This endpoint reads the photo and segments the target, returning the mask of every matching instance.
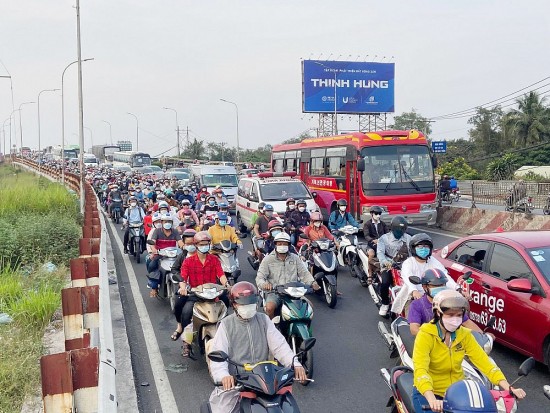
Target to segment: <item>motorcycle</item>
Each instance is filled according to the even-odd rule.
[[[301,282],[291,282],[284,285],[274,286],[272,292],[277,293],[282,300],[281,314],[273,318],[273,322],[283,335],[296,355],[302,343],[306,340],[312,337],[311,321],[313,316],[313,308],[310,301],[305,297],[305,293],[309,293],[313,290]],[[298,358],[300,362],[304,367],[308,378],[313,378],[313,354],[312,349],[304,352]],[[260,291],[260,299],[257,304],[261,308],[265,299],[265,291]],[[310,384],[308,380],[304,385]]]
[[[218,322],[226,316],[227,312],[227,306],[218,298],[226,291],[223,286],[212,283],[207,283],[189,290],[188,296],[194,296],[199,299],[194,305],[192,323],[187,326],[183,334],[183,338],[187,343],[192,345],[194,341],[199,349],[201,354],[205,354],[207,365],[210,372],[210,360],[208,356],[212,340],[217,330]]]
[[[459,188],[453,188],[451,191],[451,197],[454,202],[458,202],[460,200],[460,196],[461,196]]]
[[[338,269],[334,242],[328,239],[320,239],[316,241],[313,241],[309,247],[305,243],[302,250],[303,254],[309,258],[307,261],[308,267],[314,278],[321,288],[316,293],[323,295],[327,304],[331,308],[335,308],[337,301],[337,277]],[[301,239],[308,239],[307,235],[300,234]]]
[[[547,198],[546,202],[543,208],[543,214],[546,215],[550,215],[550,194]]]
[[[128,247],[130,254],[134,256],[137,263],[141,263],[142,247],[142,241],[145,236],[143,224],[142,222],[138,223],[129,223],[129,243]]]
[[[222,240],[221,242],[212,246],[213,252],[217,255],[220,260],[222,267],[227,279],[232,286],[236,282],[241,273],[239,266],[239,262],[237,256],[236,250],[238,249],[238,245],[235,243],[233,243],[229,240]]]
[[[357,259],[357,252],[358,238],[357,236],[358,228],[351,225],[346,225],[333,233],[338,237],[339,246],[338,253],[338,262],[340,266],[347,266],[352,269],[351,274],[354,278],[358,276],[353,272],[353,265]]]
[[[512,409],[508,410],[506,403],[506,399],[516,399],[508,392],[490,390],[473,380],[465,379],[452,384],[447,390],[445,394],[443,408],[443,413],[469,413],[474,412],[497,413],[516,412]],[[384,381],[392,393],[386,407],[392,407],[392,413],[415,413],[413,398],[413,371],[410,367],[404,366],[396,366],[389,372],[385,369],[380,370]],[[535,359],[529,358],[520,365],[518,372],[519,377],[511,385],[515,384],[521,378],[528,375],[535,365]],[[465,393],[471,394],[473,390],[478,397],[464,398]],[[492,401],[491,406],[484,406],[482,402]],[[429,410],[429,405],[423,405],[422,409]],[[464,388],[457,391],[460,387]]]
[[[251,239],[252,241],[252,251],[249,250],[247,260],[253,269],[257,271],[261,262],[266,254],[265,245],[266,240],[269,236],[269,233],[265,233],[259,238],[253,235]]]
[[[176,293],[179,288],[179,281],[171,271],[173,265],[178,255],[182,254],[182,250],[177,247],[169,247],[158,250],[158,254],[160,257],[159,267],[160,275],[158,291],[158,297],[169,300],[171,311],[174,312],[176,300]]]
[[[118,226],[121,217],[123,213],[123,203],[122,199],[113,199],[111,202],[111,211],[112,221],[116,223]]]
[[[518,197],[516,196],[513,187],[508,191],[508,195],[505,202],[505,211],[512,212],[527,213],[531,213],[533,208],[532,197],[528,196],[522,196]],[[515,198],[518,200],[514,202]]]
[[[232,361],[227,354],[221,351],[213,351],[207,356],[214,362],[227,362],[238,368],[234,379],[238,385],[234,388],[240,391],[240,413],[299,413],[300,410],[292,394],[292,385],[294,381],[294,371],[292,367],[281,367],[274,361],[265,361],[254,364],[241,365]],[[295,357],[299,358],[304,354],[310,352],[315,343],[315,338],[309,338],[303,341]],[[210,404],[206,402],[201,405],[200,413],[211,413]]]
[[[454,197],[451,196],[451,189],[440,192],[440,197],[442,202],[446,202],[450,204],[452,204]]]

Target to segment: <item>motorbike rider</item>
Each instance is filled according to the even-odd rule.
[[[292,245],[296,245],[298,238],[299,234],[309,225],[310,221],[310,215],[307,209],[307,205],[305,200],[297,200],[296,203],[296,208],[290,215],[290,221],[292,233],[291,238]]]
[[[323,223],[323,215],[319,212],[312,212],[310,215],[310,224],[304,230],[304,234],[308,237],[309,241],[314,241],[325,238],[337,243],[336,239],[326,226]]]
[[[112,217],[112,206],[113,202],[122,204],[122,194],[117,184],[113,184],[108,194],[108,211],[110,216]]]
[[[442,199],[446,193],[450,192],[450,179],[448,175],[444,175],[441,181],[440,182],[440,195]]]
[[[212,237],[206,231],[202,231],[195,234],[193,238],[197,251],[196,255],[191,256],[183,261],[181,268],[181,277],[184,283],[180,283],[179,294],[185,296],[189,293],[187,287],[194,288],[206,283],[218,283],[230,290],[230,286],[223,270],[219,259],[210,253]],[[182,310],[181,319],[182,331],[191,322],[194,303],[198,300],[195,296],[188,296]],[[183,344],[182,357],[190,357],[191,345],[183,340]],[[225,293],[220,298],[229,308],[229,302]]]
[[[368,272],[367,277],[368,281],[370,282],[374,273],[380,270],[380,265],[376,256],[376,251],[379,238],[388,232],[387,225],[381,220],[381,216],[384,210],[379,206],[372,206],[369,211],[371,216],[371,220],[367,221],[364,225],[363,229],[364,235],[368,245],[367,253],[369,265],[367,271]]]
[[[386,316],[389,310],[390,299],[389,292],[392,282],[391,267],[395,259],[401,258],[400,255],[408,255],[408,246],[410,242],[411,236],[406,233],[408,226],[407,222],[403,216],[397,216],[392,219],[390,226],[390,232],[381,236],[378,240],[377,247],[377,256],[382,270],[380,274],[381,278],[380,288],[381,306],[379,310],[379,315]]]
[[[300,381],[305,381],[307,377],[305,370],[299,362],[284,337],[266,315],[256,311],[258,298],[257,289],[252,283],[242,281],[235,284],[231,290],[230,299],[234,312],[222,320],[212,341],[211,351],[224,351],[231,360],[239,364],[256,363],[273,358],[286,367],[294,366],[295,378]],[[215,362],[211,361],[211,374],[215,383],[221,383],[221,387],[216,387],[209,398],[210,406],[212,413],[235,413],[239,411],[240,403],[240,395],[238,391],[234,390],[235,384],[234,376],[237,372],[237,368],[225,362]]]
[[[344,198],[337,201],[337,210],[333,211],[330,215],[328,224],[328,228],[333,232],[337,231],[341,228],[347,225],[351,225],[359,229],[359,224],[347,210],[347,202]]]
[[[206,201],[207,201],[202,207],[200,213],[205,214],[208,212],[218,212],[218,207],[216,203],[215,196],[213,195],[208,195]]]
[[[194,206],[195,202],[195,200],[193,196],[190,192],[190,190],[188,187],[184,187],[182,191],[182,195],[180,201],[181,202],[185,200],[188,200],[191,207]]]
[[[184,214],[186,211],[190,211],[192,220],[198,225],[199,221],[197,214],[192,209],[192,205],[190,201],[186,199],[184,199],[181,203],[181,208],[178,212],[178,216],[181,222],[182,221],[184,220]]]
[[[446,275],[447,271],[443,265],[436,258],[432,256],[433,248],[433,243],[431,237],[425,233],[418,233],[411,237],[409,244],[410,257],[403,261],[401,268],[401,277],[403,280],[403,286],[400,290],[392,306],[391,311],[397,314],[401,313],[411,297],[415,300],[420,299],[423,295],[423,291],[422,286],[413,284],[409,281],[411,276],[415,276],[421,278],[425,271],[429,269],[437,269]],[[454,290],[458,289],[456,282],[450,277],[446,277],[447,283],[447,287]]]
[[[224,240],[228,240],[232,243],[236,243],[241,250],[243,247],[242,241],[238,237],[234,228],[228,225],[228,215],[225,213],[217,213],[215,220],[215,224],[211,226],[208,230],[208,232],[212,238],[212,244],[214,245],[219,243]]]
[[[252,215],[251,220],[251,228],[253,231],[256,222],[258,218],[264,214],[265,202],[259,202],[258,205],[258,210]]]
[[[464,315],[469,309],[468,301],[458,292],[451,290],[446,290],[437,294],[433,301],[433,320],[421,326],[415,340],[413,355],[414,375],[413,400],[416,412],[422,412],[422,405],[429,405],[432,412],[443,412],[443,397],[448,387],[455,382],[464,379],[462,361],[465,356],[495,385],[499,386],[501,390],[510,392],[519,399],[523,399],[527,395],[522,388],[512,388],[499,368],[495,365],[477,342],[469,329],[461,327]]]
[[[420,278],[421,284],[424,294],[418,299],[414,300],[411,304],[409,309],[408,318],[410,329],[412,335],[417,335],[421,325],[426,323],[432,320],[433,316],[432,306],[434,297],[442,291],[451,290],[448,284],[449,277],[442,270],[435,268],[426,269]],[[469,318],[468,314],[464,313],[462,320],[462,326],[469,328],[471,330],[483,333],[483,331],[473,322]],[[487,333],[493,337],[492,333]]]
[[[298,281],[311,286],[317,291],[320,287],[311,275],[303,261],[297,255],[289,253],[290,243],[290,236],[285,232],[278,233],[274,240],[275,246],[275,250],[264,257],[257,272],[256,283],[260,289],[266,292],[265,305],[266,313],[272,320],[282,305],[282,301],[276,293],[271,292],[274,286],[283,285],[289,282]]]
[[[449,181],[450,189],[451,191],[457,189],[458,189],[458,183],[454,176],[451,176]]]
[[[144,219],[146,215],[142,208],[138,204],[137,199],[133,196],[131,196],[128,201],[129,201],[129,206],[125,211],[123,217],[123,228],[125,229],[123,242],[124,246],[124,253],[127,254],[128,250],[129,235],[130,231],[129,224],[140,224],[144,225]],[[139,254],[143,252],[145,248],[145,239],[143,235],[141,238],[141,251],[138,252]],[[131,244],[131,249],[135,248]]]
[[[258,240],[260,239],[264,233],[268,231],[268,225],[271,220],[276,219],[273,217],[274,207],[270,204],[265,204],[263,211],[263,214],[259,215],[254,225],[254,234]]]
[[[212,191],[212,195],[214,195],[216,204],[219,206],[220,203],[228,203],[227,199],[224,194],[223,189],[219,186],[218,186]]]

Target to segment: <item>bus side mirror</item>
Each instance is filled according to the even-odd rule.
[[[437,157],[434,155],[432,155],[432,162],[434,170],[436,167],[437,169],[438,164]]]
[[[366,171],[365,170],[365,163],[364,159],[358,159],[357,162],[357,171],[362,172]]]

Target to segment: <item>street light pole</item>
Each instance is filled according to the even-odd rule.
[[[177,134],[177,157],[179,157],[181,153],[180,148],[180,141],[179,128],[178,115],[176,110],[172,108],[167,107],[163,107],[163,109],[168,110],[170,110],[174,112],[176,117],[176,124],[177,130],[176,128]]]
[[[64,155],[65,135],[64,111],[64,76],[67,69],[74,64],[79,62],[77,60],[68,64],[64,69],[62,73],[61,82],[61,87],[62,117],[61,151],[62,163],[62,183],[65,184],[65,159]],[[83,62],[87,61],[94,60],[94,58],[83,59]]]
[[[3,123],[3,137],[4,141],[3,147],[3,151],[4,157],[6,154],[6,150],[5,152],[6,146],[6,140],[5,123],[8,121],[10,121],[10,130],[11,128],[11,115],[10,117],[6,119]]]
[[[237,157],[236,161],[239,162],[240,158],[240,154],[239,135],[239,113],[237,104],[234,102],[223,99],[220,98],[221,101],[234,105],[236,110],[236,124],[237,144]]]
[[[38,148],[39,156],[40,156],[41,150],[41,132],[40,111],[40,97],[43,92],[52,92],[60,90],[61,89],[46,89],[39,92],[37,100],[37,105],[38,125]],[[38,160],[40,161],[41,160],[41,156]]]
[[[33,101],[29,101],[31,102],[24,102],[19,105],[19,113],[20,133],[20,148],[21,154],[22,156],[23,141],[22,122],[22,107],[23,105],[37,103]]]
[[[138,118],[135,114],[128,112],[126,113],[132,116],[136,119],[136,151],[140,150],[139,149],[139,123]]]
[[[76,0],[77,35],[77,50],[78,72],[78,89],[79,111],[79,145],[80,149],[79,154],[80,184],[80,211],[83,216],[85,209],[85,192],[84,187],[85,179],[84,160],[83,156],[84,150],[84,135],[83,112],[83,99],[82,76],[81,40],[80,19],[80,0]]]
[[[15,110],[14,103],[13,83],[13,82],[11,74],[10,74],[7,69],[2,62],[0,62],[6,71],[7,72],[8,72],[8,76],[0,76],[2,78],[9,78],[10,80],[11,95],[12,111],[12,115]],[[11,150],[12,152],[11,145],[12,128],[11,123],[11,114],[10,117],[10,160],[11,158]],[[14,126],[15,124],[15,118],[14,120]]]
[[[109,125],[110,137],[110,141],[111,145],[113,145],[112,134],[112,127],[110,122],[103,120],[101,121]]]

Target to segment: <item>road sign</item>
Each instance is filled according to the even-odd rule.
[[[435,153],[446,153],[447,151],[447,142],[445,141],[432,141],[432,151]]]

